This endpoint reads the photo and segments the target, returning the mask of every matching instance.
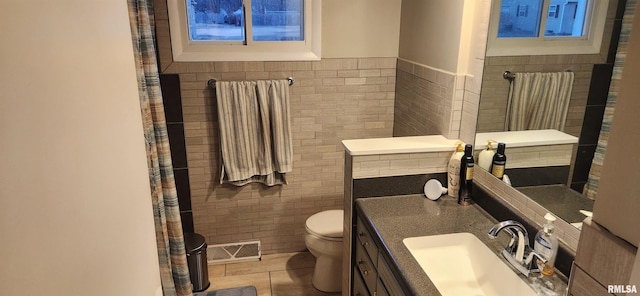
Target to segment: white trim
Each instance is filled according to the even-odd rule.
[[[304,10],[305,14],[304,25],[304,41],[278,42],[254,42],[247,39],[247,45],[225,44],[199,41],[193,42],[189,40],[186,6],[184,0],[168,0],[169,23],[173,57],[174,62],[184,62],[231,61],[284,61],[321,60],[321,14],[322,6],[320,0],[304,0]],[[247,12],[247,18],[250,18],[251,12]]]
[[[585,31],[588,36],[575,38],[567,37],[544,37],[544,21],[540,26],[541,37],[537,38],[497,38],[501,1],[493,1],[489,30],[489,35],[487,45],[487,56],[510,56],[533,55],[574,54],[596,54],[600,53],[606,19],[609,0],[591,0],[587,11]],[[545,0],[543,4],[543,10],[540,15],[546,19],[548,14],[548,9],[550,0]]]

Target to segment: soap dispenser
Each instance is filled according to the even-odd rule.
[[[448,166],[448,182],[447,180],[448,195],[453,197],[457,197],[460,186],[460,168],[461,160],[464,154],[463,147],[463,142],[457,142],[456,150],[452,155],[449,161]]]
[[[493,140],[488,140],[487,143],[487,148],[483,150],[479,153],[478,160],[478,166],[488,172],[491,172],[491,167],[494,155],[495,155],[495,151],[493,149],[492,144]]]
[[[558,241],[556,236],[554,233],[554,226],[553,222],[557,219],[552,214],[548,213],[543,217],[547,220],[543,228],[536,235],[534,241],[534,250],[548,261],[545,263],[539,260],[537,263],[542,274],[547,275],[552,275],[554,272],[554,265],[558,250]]]

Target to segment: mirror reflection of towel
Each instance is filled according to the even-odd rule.
[[[510,86],[509,97],[505,127],[505,131],[552,129],[563,131],[565,125],[574,77],[574,72],[556,72],[552,73],[515,73],[515,77]]]
[[[220,183],[229,183],[237,186],[241,186],[253,182],[258,182],[270,186],[282,184],[287,184],[285,173],[291,171],[293,155],[290,121],[289,96],[289,85],[287,80],[263,80],[259,81],[216,81],[216,93],[220,139],[220,145],[222,168]]]

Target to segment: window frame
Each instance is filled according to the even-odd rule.
[[[173,61],[178,62],[238,61],[290,61],[321,60],[321,1],[303,0],[304,10],[304,41],[254,41],[247,37],[245,42],[191,41],[189,37],[189,33],[187,9],[185,0],[169,0],[167,4],[168,8],[170,33]],[[252,16],[250,9],[246,9],[245,19],[249,20]],[[251,31],[251,22],[247,21],[247,36]],[[242,0],[245,6],[250,7],[250,0]]]
[[[610,0],[589,0],[585,21],[584,35],[579,37],[557,36],[545,36],[544,33],[546,25],[546,21],[549,16],[549,9],[551,0],[543,0],[538,36],[533,38],[498,38],[499,17],[492,17],[489,22],[489,27],[486,56],[512,56],[535,55],[555,55],[578,54],[600,54],[601,48],[609,4]],[[492,1],[491,15],[500,16],[501,1]]]

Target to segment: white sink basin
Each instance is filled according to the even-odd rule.
[[[451,234],[406,238],[402,241],[443,296],[456,295],[474,296],[479,295],[516,295],[523,296],[536,294],[525,281],[524,281],[489,248],[472,233],[455,233]]]

